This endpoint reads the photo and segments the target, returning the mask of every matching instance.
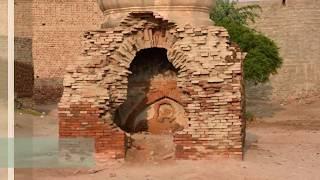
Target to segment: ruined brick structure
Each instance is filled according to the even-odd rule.
[[[216,156],[237,157],[242,157],[245,132],[244,110],[242,62],[244,56],[236,46],[230,44],[226,30],[221,27],[213,26],[208,17],[208,13],[213,4],[211,0],[205,1],[151,1],[147,3],[124,0],[113,3],[107,0],[99,0],[99,4],[105,15],[105,21],[100,29],[84,32],[82,36],[82,52],[78,59],[74,60],[74,64],[68,67],[64,80],[64,90],[59,106],[60,138],[81,137],[90,137],[95,139],[96,154],[100,158],[114,159],[125,158],[127,136],[125,132],[132,133],[140,131],[148,131],[152,133],[165,133],[173,135],[175,145],[175,158],[180,159],[209,159]],[[185,16],[180,17],[183,11]]]

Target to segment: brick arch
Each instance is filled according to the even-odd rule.
[[[175,23],[171,22],[152,12],[136,12],[134,13],[130,13],[126,19],[121,22],[122,25],[117,29],[120,31],[126,31],[126,35],[123,38],[120,45],[107,55],[107,61],[112,62],[108,66],[112,67],[117,66],[117,71],[113,73],[115,81],[110,84],[117,84],[116,82],[122,81],[124,83],[109,87],[110,101],[109,112],[114,115],[117,108],[126,100],[127,92],[127,86],[128,84],[126,80],[131,72],[129,70],[130,65],[137,53],[143,49],[156,48],[162,48],[166,49],[169,62],[177,69],[178,73],[182,72],[188,72],[189,70],[187,64],[189,60],[189,54],[181,50],[180,46],[176,46],[176,43],[182,41],[184,37],[180,37],[177,31],[173,31],[176,27]],[[186,83],[188,83],[190,79],[186,77],[178,77],[177,82],[182,90]],[[138,21],[138,27],[132,22]],[[132,30],[133,26],[139,29],[137,30]],[[106,82],[101,81],[102,86]],[[131,29],[127,31],[123,29]]]
[[[174,67],[177,71],[177,75],[178,75],[182,72],[186,73],[190,71],[189,66],[185,65],[189,62],[189,57],[188,53],[182,51],[179,46],[175,46],[175,43],[183,40],[183,38],[179,38],[177,33],[170,32],[171,28],[176,28],[173,26],[167,29],[159,29],[158,26],[151,28],[146,25],[148,27],[143,28],[139,31],[124,37],[122,44],[110,54],[107,58],[111,62],[115,64],[120,64],[121,66],[117,68],[117,72],[127,72],[126,74],[118,73],[112,78],[116,80],[109,84],[117,84],[109,87],[109,92],[110,100],[108,103],[107,112],[111,117],[114,121],[117,115],[116,112],[119,107],[125,102],[127,98],[128,78],[130,72],[129,69],[131,63],[135,57],[138,52],[144,49],[155,48],[163,48],[167,50],[167,56],[169,61]],[[156,98],[160,99],[166,96],[173,99],[174,101],[178,101],[185,109],[187,104],[183,101],[190,96],[184,95],[183,92],[187,91],[186,87],[190,80],[187,76],[177,76],[177,84],[180,92],[180,98],[176,95],[171,94],[161,94]],[[125,83],[118,84],[119,80]],[[103,86],[104,81],[101,81],[101,86]]]
[[[174,66],[178,75],[182,71],[189,71],[188,66],[184,66],[188,61],[188,56],[187,54],[176,49],[172,49],[174,42],[169,41],[165,44],[157,45],[151,45],[146,43],[144,46],[135,46],[141,37],[138,32],[138,34],[130,37],[124,41],[124,45],[119,47],[119,49],[115,50],[114,54],[121,54],[121,51],[126,50],[124,47],[128,46],[128,42],[129,46],[136,47],[132,54],[135,54],[141,50],[145,49],[154,48],[163,48],[167,49],[167,54],[169,62]],[[120,106],[125,100],[127,95],[127,89],[123,87],[129,85],[126,83],[121,84],[121,85],[110,88],[110,95],[112,100],[110,106],[114,105],[113,110]],[[135,56],[130,56],[128,55],[124,57],[120,57],[116,55],[111,55],[109,59],[123,65],[117,70],[124,72],[129,72],[124,75],[119,73],[118,76],[115,76],[114,79],[121,79],[125,81],[128,77],[130,72],[129,69],[131,63]],[[182,77],[178,77],[177,80],[180,84],[188,83],[189,79]],[[122,91],[119,96],[119,90]],[[122,88],[118,88],[121,86]]]

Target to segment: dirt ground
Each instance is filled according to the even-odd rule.
[[[173,180],[210,180],[214,179],[223,180],[280,180],[284,179],[299,180],[320,180],[320,98],[313,98],[303,103],[294,102],[284,106],[271,117],[257,119],[248,126],[247,131],[245,156],[244,161],[219,159],[208,161],[175,161],[171,159],[164,161],[149,161],[145,159],[141,162],[137,162],[131,161],[138,159],[131,154],[126,163],[119,163],[98,172],[88,170],[66,169],[20,169],[16,170],[16,180],[58,180],[62,179],[75,180]],[[46,136],[57,137],[57,127],[56,108],[54,104],[47,106],[42,106],[37,110],[46,114],[44,115],[33,115],[23,112],[16,112],[16,130],[17,136],[23,137],[30,136]]]

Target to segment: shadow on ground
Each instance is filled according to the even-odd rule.
[[[272,101],[272,97],[273,89],[270,83],[262,84],[255,85],[251,83],[247,83],[246,86],[246,111],[253,114],[255,117],[260,118],[271,117],[275,115],[275,113],[279,112],[279,111],[283,110],[283,108],[279,102],[276,102]]]

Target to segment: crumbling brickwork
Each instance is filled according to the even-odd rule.
[[[177,88],[182,94],[179,100],[185,110],[188,121],[188,126],[182,130],[177,132],[173,135],[176,146],[176,159],[209,159],[217,155],[231,157],[229,156],[242,157],[245,132],[245,123],[243,117],[243,84],[242,63],[243,55],[237,47],[229,43],[228,34],[224,28],[213,26],[194,27],[188,24],[184,25],[176,24],[153,12],[140,12],[130,12],[126,18],[120,22],[120,26],[113,28],[108,28],[85,32],[83,36],[81,57],[77,60],[73,60],[74,64],[67,68],[67,73],[64,78],[64,89],[62,98],[59,104],[60,137],[76,137],[83,136],[96,138],[96,152],[107,158],[123,158],[126,148],[124,131],[117,127],[114,121],[115,112],[125,101],[127,97],[129,67],[137,52],[151,48],[166,48],[168,60],[178,70],[177,79]]]

